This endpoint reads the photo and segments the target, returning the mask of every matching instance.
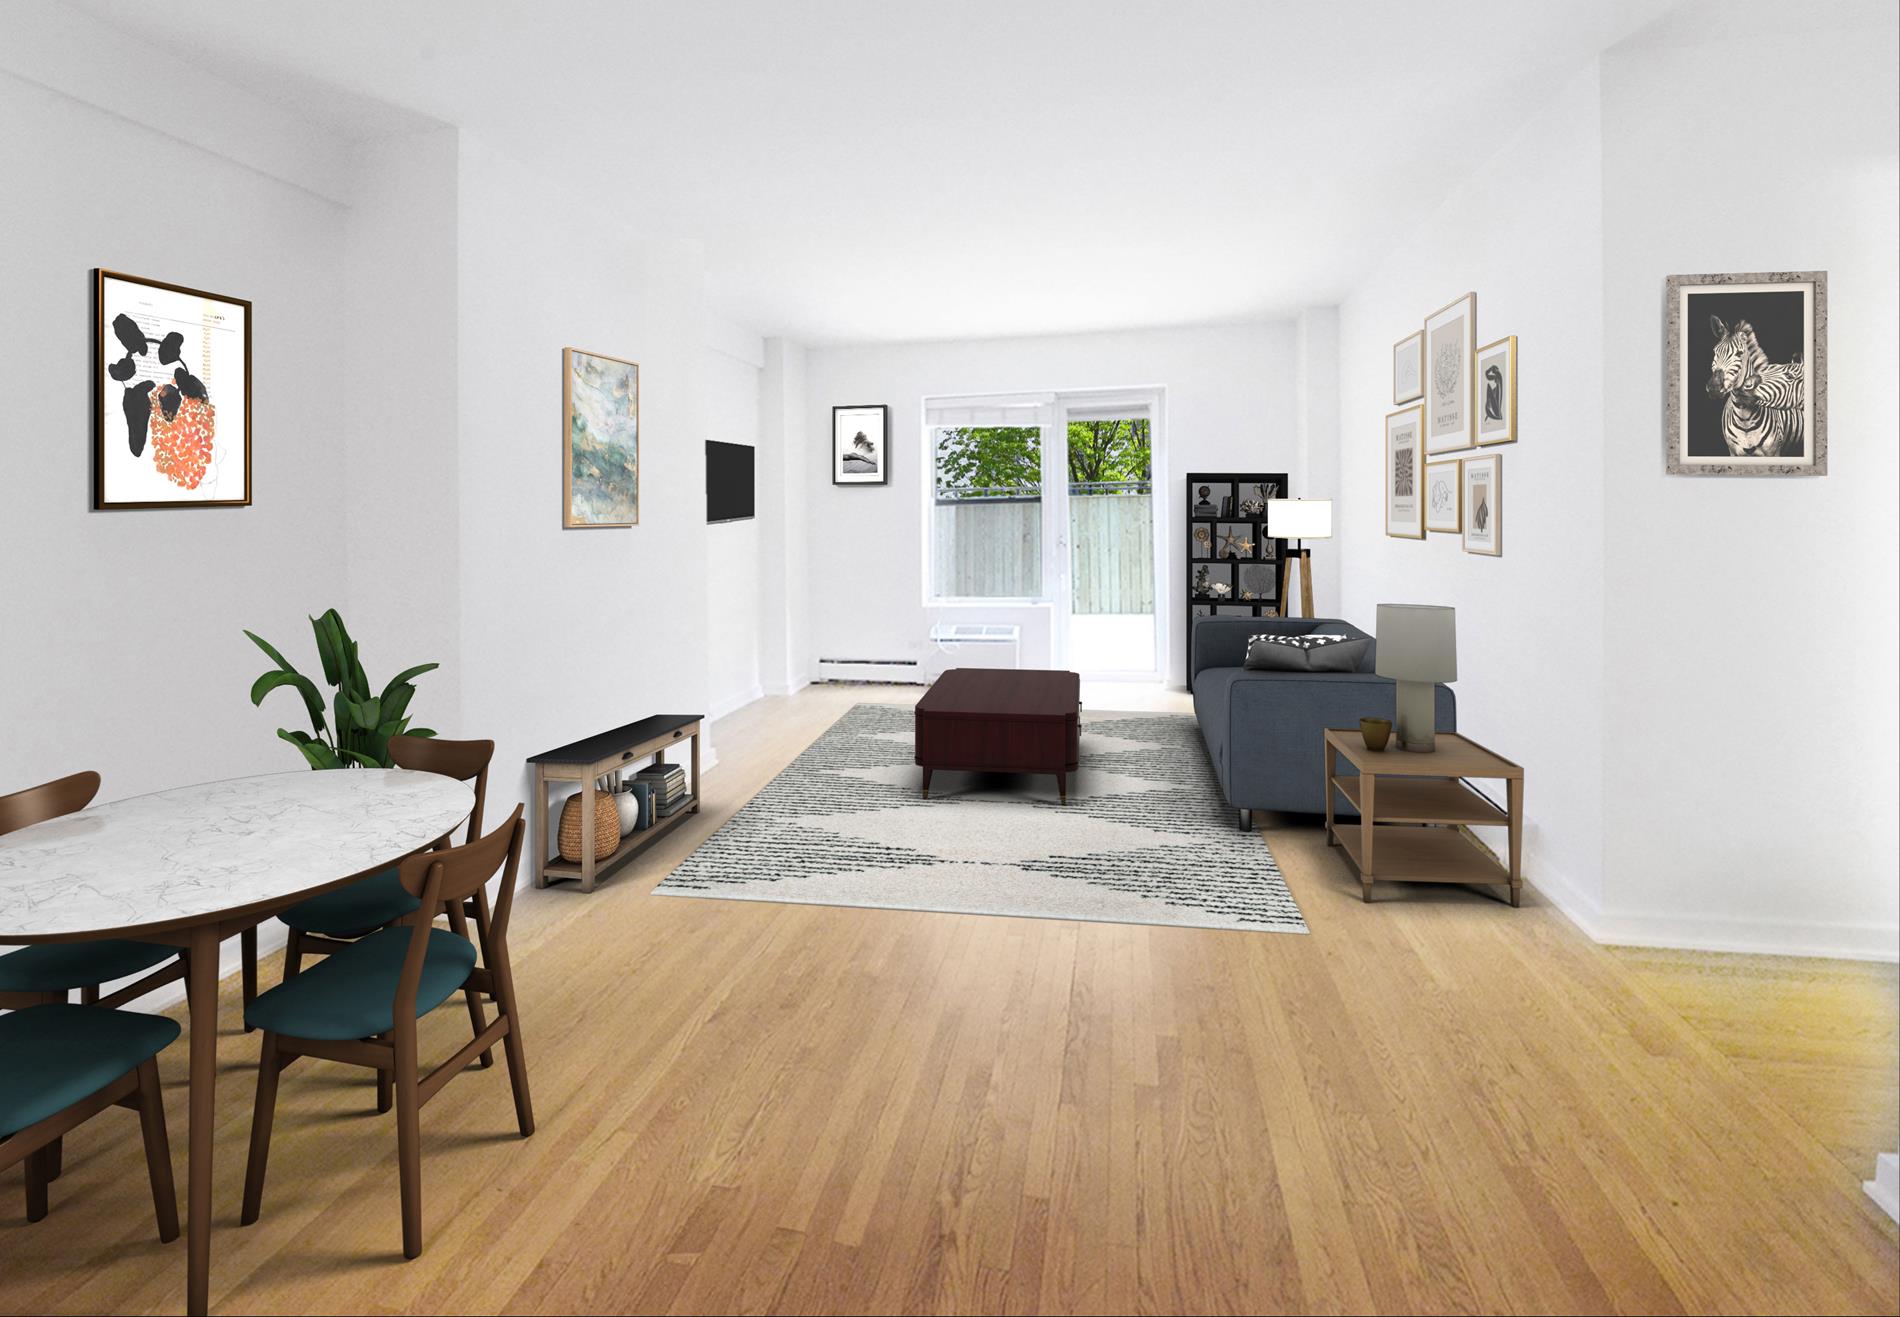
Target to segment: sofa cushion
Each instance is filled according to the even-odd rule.
[[[1244,667],[1258,670],[1358,672],[1365,651],[1370,645],[1370,639],[1352,637],[1342,632],[1315,631],[1303,634],[1263,633],[1254,635],[1249,639]]]

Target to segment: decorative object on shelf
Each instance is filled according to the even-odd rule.
[[[1424,454],[1421,442],[1422,408],[1410,407],[1386,415],[1384,476],[1385,480],[1385,533],[1392,537],[1422,539],[1425,533],[1420,487]]]
[[[837,485],[885,485],[889,484],[888,405],[853,405],[833,407],[833,461],[832,484]]]
[[[1378,604],[1375,673],[1396,681],[1396,722],[1400,749],[1423,753],[1435,749],[1435,683],[1456,681],[1455,609],[1446,605]]]
[[[593,833],[594,858],[597,862],[610,856],[618,848],[622,836],[615,794],[597,789],[593,796],[595,815]],[[558,832],[558,848],[561,859],[577,864],[583,856],[582,814],[583,802],[580,792],[567,797],[562,808]]]
[[[1668,473],[1690,475],[1826,475],[1826,370],[1827,276],[1825,271],[1670,276],[1667,281],[1667,311],[1665,460]]]
[[[1435,453],[1470,447],[1474,443],[1476,416],[1472,395],[1472,361],[1474,356],[1476,310],[1475,293],[1468,293],[1428,317],[1424,325],[1424,451]]]
[[[335,691],[327,702],[314,681],[299,672],[276,648],[251,631],[243,632],[278,666],[255,679],[249,696],[255,708],[270,691],[289,685],[302,697],[314,734],[279,728],[276,735],[296,746],[313,770],[357,767],[392,768],[388,741],[396,735],[435,737],[434,729],[410,727],[407,710],[415,691],[412,679],[440,666],[432,661],[403,670],[374,696],[358,657],[358,644],[348,633],[336,609],[311,620],[325,683]],[[333,713],[338,725],[331,727],[326,720],[326,708]]]
[[[1290,539],[1296,542],[1296,549],[1284,555],[1280,599],[1289,606],[1288,616],[1297,616],[1290,609],[1293,573],[1297,564],[1300,580],[1300,604],[1305,616],[1314,616],[1310,554],[1303,546],[1304,539],[1326,539],[1332,536],[1332,501],[1328,499],[1272,499],[1267,504],[1267,532],[1278,544]]]
[[[1478,349],[1474,357],[1473,395],[1476,402],[1476,443],[1483,446],[1511,443],[1517,439],[1516,424],[1517,339],[1515,335],[1508,335]]]
[[[1363,743],[1368,751],[1376,753],[1384,751],[1389,740],[1393,727],[1391,720],[1378,717],[1365,717],[1360,719],[1359,726]]]
[[[639,522],[639,438],[640,369],[637,363],[569,347],[563,349],[564,409],[563,455],[564,465],[564,528],[631,527]]]
[[[1463,544],[1466,552],[1501,557],[1502,492],[1501,487],[1501,455],[1492,454],[1464,459],[1461,466],[1464,513]]]
[[[96,268],[94,364],[94,510],[245,506],[251,504],[251,302]]]
[[[1397,342],[1393,349],[1392,386],[1392,404],[1398,405],[1419,400],[1423,396],[1422,373],[1422,361],[1424,337],[1423,331],[1418,331]]]
[[[1271,537],[1266,525],[1268,500],[1287,488],[1285,472],[1190,472],[1185,475],[1184,507],[1187,514],[1185,599],[1180,600],[1186,617],[1181,643],[1191,658],[1193,619],[1198,616],[1273,616],[1280,599],[1278,580],[1270,569],[1264,576],[1247,564],[1277,561],[1284,552],[1284,543]]]
[[[644,782],[626,782],[617,786],[612,794],[618,816],[620,835],[624,837],[651,824],[651,786]]]
[[[1450,459],[1426,463],[1425,492],[1425,529],[1430,532],[1460,533],[1463,528],[1462,510],[1463,505],[1461,459]]]

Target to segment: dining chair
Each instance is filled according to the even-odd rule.
[[[72,990],[79,989],[83,1004],[118,1006],[183,976],[182,956],[178,947],[120,939],[102,939],[80,942],[35,944],[0,955],[0,1008],[14,1009],[33,1005],[66,1003]],[[102,781],[98,772],[85,771],[0,797],[0,835],[81,810],[95,797]],[[101,1000],[103,984],[137,975],[161,967]]]
[[[305,956],[333,954],[366,935],[405,919],[418,908],[418,900],[402,888],[395,866],[340,888],[323,893],[284,910],[278,917],[288,927],[282,974],[286,980],[299,974]],[[468,820],[467,840],[479,838],[487,775],[494,748],[493,740],[451,740],[443,738],[398,736],[389,740],[390,759],[400,768],[443,775],[474,784],[474,806]],[[243,999],[247,1008],[257,998],[256,937],[254,928],[241,937]],[[469,912],[485,927],[488,911],[485,891],[465,908],[459,904],[450,913],[451,928],[461,934]],[[470,988],[466,999],[474,1033],[481,1033],[485,1023],[479,993]],[[387,1076],[379,1078],[378,1110],[390,1109]],[[484,1052],[480,1065],[492,1066],[492,1053]],[[445,836],[436,847],[450,844]]]
[[[169,1243],[180,1233],[156,1055],[180,1035],[180,1025],[167,1018],[100,1007],[59,1003],[31,1005],[0,1017],[0,1171],[24,1161],[27,1220],[36,1223],[48,1214],[48,1183],[57,1177],[57,1150],[64,1135],[111,1105],[128,1106],[139,1113],[160,1241]]]
[[[419,1109],[496,1042],[503,1045],[521,1137],[535,1130],[506,938],[524,833],[523,808],[519,806],[497,831],[461,846],[412,854],[398,865],[399,882],[419,907],[403,924],[378,930],[347,945],[257,997],[246,1011],[247,1023],[263,1032],[241,1224],[255,1223],[260,1213],[279,1076],[297,1057],[307,1056],[370,1068],[392,1077],[396,1112],[404,1257],[414,1259],[422,1250]],[[427,1076],[419,1074],[417,1021],[458,993],[472,988],[490,996],[498,1007],[498,1017]],[[464,905],[500,870],[503,874],[491,917],[473,944],[464,933],[435,926],[437,915]]]

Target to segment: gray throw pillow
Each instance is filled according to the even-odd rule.
[[[1308,634],[1256,634],[1250,638],[1244,662],[1246,668],[1259,670],[1352,672],[1358,670],[1370,643],[1369,638],[1354,638],[1341,633],[1312,633]]]

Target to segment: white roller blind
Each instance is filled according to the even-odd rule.
[[[947,398],[928,400],[926,407],[926,422],[931,427],[1022,427],[1046,424],[1053,400],[1046,394],[973,398]]]

